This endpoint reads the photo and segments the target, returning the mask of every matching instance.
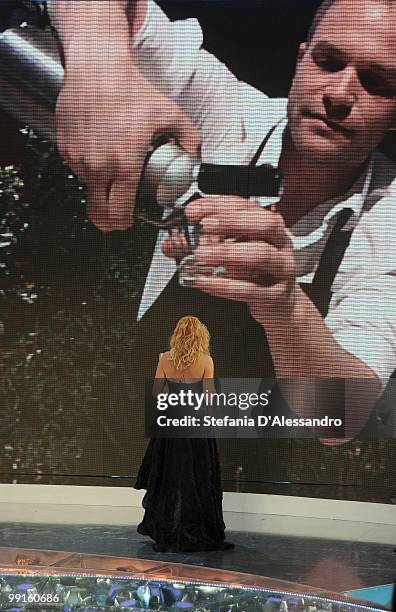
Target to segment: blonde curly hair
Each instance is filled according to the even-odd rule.
[[[183,370],[196,363],[202,353],[209,354],[209,347],[210,335],[206,326],[195,316],[185,316],[179,320],[170,339],[170,357],[174,364],[177,370]]]

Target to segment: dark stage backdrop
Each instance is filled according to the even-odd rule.
[[[0,482],[15,482],[131,486],[147,444],[144,434],[144,409],[137,399],[135,373],[145,356],[137,352],[137,327],[135,317],[156,234],[138,221],[133,230],[103,236],[85,217],[85,189],[48,143],[43,142],[30,133],[20,134],[5,115],[1,119],[0,224],[0,317],[4,331],[2,338],[0,402]],[[241,441],[222,440],[220,444],[224,489],[362,500],[390,503],[396,494],[396,449],[394,441],[355,441],[340,447],[325,447],[315,440]],[[237,76],[273,96],[287,96],[293,72],[298,43],[303,40],[318,2],[309,0],[240,0],[162,1],[158,2],[171,18],[197,16],[203,28],[206,48],[223,60]],[[139,376],[152,377],[156,363],[152,363]]]

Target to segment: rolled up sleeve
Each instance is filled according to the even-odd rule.
[[[241,97],[240,82],[223,63],[202,48],[203,35],[199,22],[195,19],[180,20],[171,22],[155,2],[148,0],[148,8],[145,22],[140,30],[134,37],[133,43],[138,65],[143,74],[164,93],[178,103],[202,133],[202,150],[203,158],[209,159],[214,152],[226,147],[238,146],[244,139],[243,112]]]
[[[370,281],[366,280],[365,285],[361,287],[350,295],[344,295],[338,298],[338,303],[329,314],[326,319],[326,324],[332,332],[335,338],[343,348],[365,363],[373,370],[380,380],[384,389],[396,366],[396,276],[384,275]]]
[[[326,324],[342,347],[368,365],[379,378],[384,388],[396,368],[396,230],[394,202],[384,201],[370,211],[355,230],[341,266],[333,284],[333,295],[326,320]]]
[[[139,32],[135,34],[133,44],[139,66],[145,76],[152,81],[171,97],[177,99],[188,84],[197,67],[197,58],[203,42],[203,35],[199,23],[196,19],[188,19],[171,22],[162,10],[152,0],[148,0],[145,22]]]

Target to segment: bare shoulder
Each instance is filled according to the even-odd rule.
[[[214,363],[213,360],[212,356],[209,354],[203,354],[201,358],[202,359],[202,363],[206,366],[213,366]]]

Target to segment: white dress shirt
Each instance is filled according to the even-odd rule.
[[[351,208],[353,213],[343,230],[354,229],[351,240],[332,286],[332,297],[325,323],[341,346],[371,367],[385,386],[396,365],[396,166],[377,150],[372,155],[366,170],[350,191],[341,198],[324,203],[309,212],[289,229],[293,240],[298,282],[311,282],[324,247],[336,221],[336,214],[344,208]],[[204,162],[248,164],[267,133],[277,125],[258,162],[277,166],[281,151],[283,133],[287,123],[287,99],[269,99],[263,93],[240,81],[218,60],[202,48],[203,36],[198,21],[194,19],[171,22],[153,1],[149,0],[146,21],[134,41],[138,63],[144,75],[179,104],[201,130],[203,143],[202,156]],[[139,319],[154,302],[177,270],[175,262],[162,254],[161,246],[168,232],[160,231],[138,314]],[[259,204],[267,206],[268,200],[260,197]]]

